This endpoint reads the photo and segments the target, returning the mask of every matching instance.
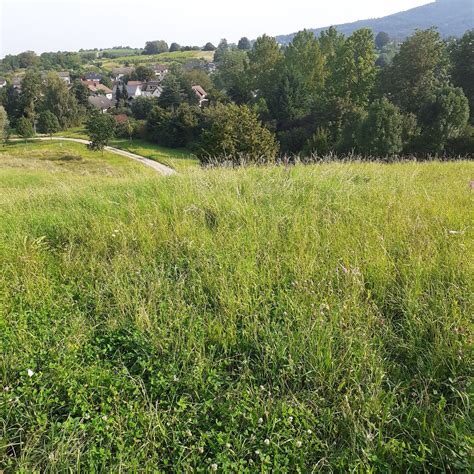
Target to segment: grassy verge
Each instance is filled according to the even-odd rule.
[[[474,163],[334,164],[307,167],[195,171],[165,179],[119,157],[104,155],[103,166],[114,164],[117,174],[82,172],[70,161],[52,174],[35,150],[16,145],[0,158],[0,265],[1,426],[0,469],[11,471],[130,471],[309,472],[317,470],[378,472],[469,471],[472,445],[469,396],[473,365],[472,350],[473,279],[472,194],[467,183],[474,173]]]

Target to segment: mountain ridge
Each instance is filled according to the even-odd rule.
[[[438,0],[431,3],[379,18],[372,18],[344,24],[334,25],[341,34],[349,35],[361,28],[371,28],[375,34],[383,31],[389,34],[392,39],[401,41],[418,29],[427,29],[433,27],[437,28],[443,38],[462,36],[465,31],[474,28],[474,0]],[[285,35],[276,36],[277,41],[282,44],[288,44],[292,40],[296,33]],[[328,30],[329,26],[320,28],[310,29],[315,35],[319,35],[322,31]]]

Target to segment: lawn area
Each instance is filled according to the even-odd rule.
[[[52,143],[10,145],[0,152],[0,379],[0,470],[7,472],[317,472],[469,472],[472,452],[472,325],[474,280],[472,219],[474,162],[381,164],[365,163],[236,169],[193,170],[167,179],[136,163],[114,155],[92,154],[79,145]],[[80,154],[84,160],[64,160],[66,154]]]
[[[193,167],[199,166],[199,160],[188,151],[163,147],[146,141],[141,139],[133,139],[132,144],[126,139],[117,138],[110,141],[110,146],[125,150],[151,159],[166,165],[181,173],[189,171]],[[72,138],[89,139],[83,127],[77,127],[56,133],[57,136]]]

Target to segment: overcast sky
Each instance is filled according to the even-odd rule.
[[[220,0],[174,0],[168,1],[145,0],[0,0],[0,20],[1,24],[0,57],[31,49],[39,53],[46,51],[73,51],[78,49],[111,47],[117,45],[126,45],[142,48],[146,40],[163,39],[169,42],[175,41],[181,44],[202,45],[208,41],[216,43],[224,36],[233,43],[243,36],[253,39],[264,33],[272,35],[291,33],[306,28],[313,28],[386,15],[428,3],[429,0],[237,0],[231,3]]]

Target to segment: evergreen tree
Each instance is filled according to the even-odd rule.
[[[251,49],[251,45],[250,41],[247,37],[243,37],[239,40],[238,45],[238,49],[241,50],[247,51]]]
[[[40,133],[48,134],[52,139],[52,135],[60,130],[60,126],[57,117],[53,113],[48,110],[42,112],[39,116],[38,125],[38,129]]]
[[[25,117],[21,117],[18,121],[17,123],[16,130],[19,135],[23,138],[25,139],[25,143],[27,143],[28,139],[32,138],[34,135],[34,131],[33,126],[30,120]]]

